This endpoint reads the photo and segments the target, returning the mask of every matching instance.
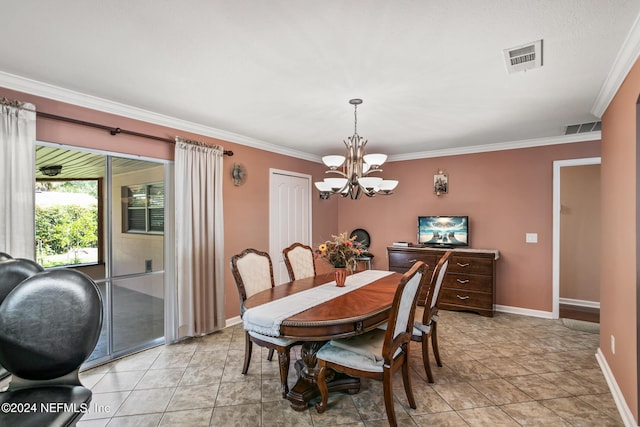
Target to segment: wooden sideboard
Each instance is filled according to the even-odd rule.
[[[484,316],[493,317],[495,301],[496,265],[499,254],[497,250],[464,249],[456,248],[452,253],[442,287],[439,307],[442,309],[472,311]],[[389,270],[401,273],[405,272],[418,260],[425,262],[429,267],[429,274],[432,274],[434,266],[447,249],[435,248],[407,247],[391,246],[387,248],[389,264]],[[427,289],[420,291],[419,304],[424,305]]]

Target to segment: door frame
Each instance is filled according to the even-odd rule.
[[[174,181],[173,177],[174,167],[173,160],[161,159],[112,151],[52,142],[36,139],[35,145],[97,154],[105,156],[105,174],[103,184],[104,209],[105,215],[104,223],[105,265],[105,277],[94,281],[98,284],[111,284],[115,280],[129,277],[127,276],[113,276],[112,267],[113,244],[112,239],[112,182],[112,172],[111,163],[114,158],[138,160],[156,163],[164,166],[165,200],[165,229],[163,241],[164,260],[164,270],[156,272],[140,274],[142,276],[152,274],[164,274],[164,316],[165,320],[163,337],[156,338],[134,347],[121,351],[114,351],[113,344],[113,323],[111,286],[105,286],[106,290],[105,296],[107,309],[103,314],[103,324],[106,323],[108,328],[108,354],[82,364],[81,370],[85,370],[137,352],[143,350],[170,342],[168,338],[173,336],[173,324],[169,324],[175,317],[174,244],[174,219],[173,215],[174,207],[173,191]]]
[[[308,223],[308,232],[309,240],[308,244],[311,245],[313,241],[312,233],[313,225],[312,196],[312,175],[273,168],[269,168],[269,251],[272,255],[272,258],[276,253],[280,253],[285,248],[273,248],[275,240],[274,236],[276,232],[277,225],[275,221],[276,217],[275,213],[276,207],[274,198],[274,194],[272,186],[274,175],[284,175],[306,179],[308,187],[307,190],[309,195],[308,202],[308,210],[309,214]]]
[[[552,273],[552,319],[559,319],[560,291],[560,210],[561,206],[560,199],[560,191],[561,185],[560,172],[562,167],[581,166],[588,165],[601,164],[601,157],[593,157],[589,158],[585,158],[566,160],[558,160],[553,162],[553,226]]]

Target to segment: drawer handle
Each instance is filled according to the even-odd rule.
[[[461,284],[465,284],[469,282],[471,280],[467,279],[463,279],[465,280],[460,279],[456,279],[457,282]]]
[[[467,263],[459,263],[458,261],[457,265],[460,267],[465,268],[463,267],[467,267],[471,264]]]
[[[470,296],[465,296],[463,297],[457,294],[456,293],[456,297],[461,300],[466,300],[470,298]]]
[[[410,263],[414,263],[418,261],[418,259],[413,259],[409,260]]]

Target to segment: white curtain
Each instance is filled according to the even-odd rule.
[[[0,252],[5,252],[15,258],[22,258],[35,259],[35,155],[36,121],[35,105],[28,103],[10,102],[5,99],[0,99],[1,116],[0,121]]]
[[[177,137],[175,149],[175,237],[177,307],[177,339],[205,334],[225,328],[223,220],[222,177],[223,149],[218,146],[211,146],[195,141],[187,140]]]

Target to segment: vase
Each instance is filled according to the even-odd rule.
[[[336,286],[340,287],[344,287],[345,285],[346,278],[347,274],[347,272],[346,268],[342,267],[336,267],[334,271]]]

